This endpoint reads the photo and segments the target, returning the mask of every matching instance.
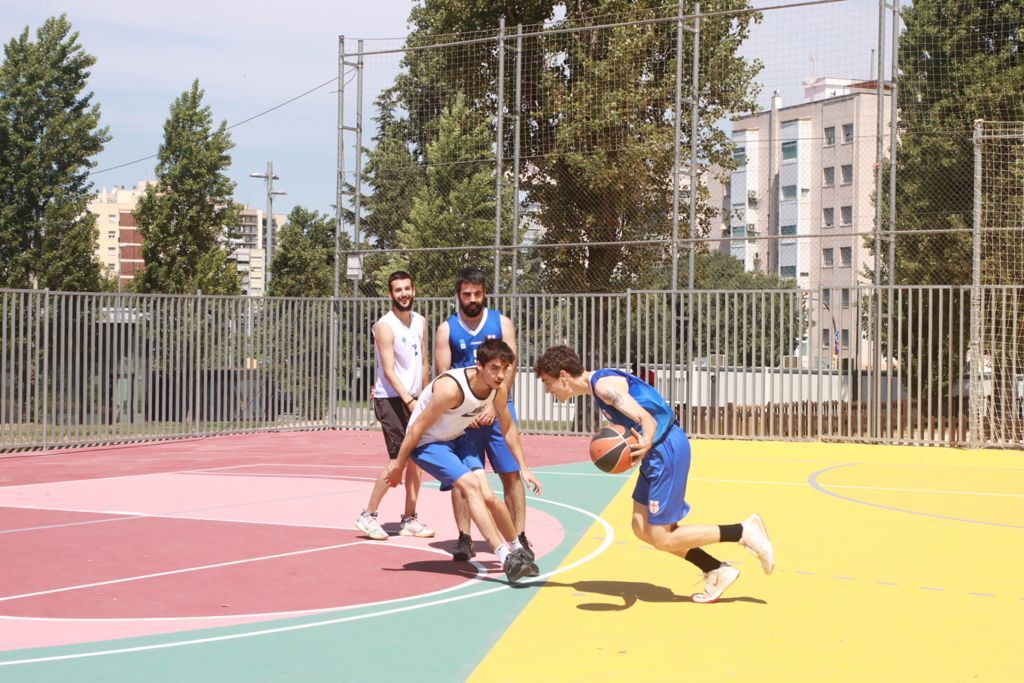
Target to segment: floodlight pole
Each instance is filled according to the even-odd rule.
[[[280,178],[273,173],[273,162],[267,161],[266,173],[249,173],[250,177],[264,179],[266,186],[266,214],[264,230],[265,239],[264,277],[264,292],[268,291],[269,287],[271,267],[275,242],[273,218],[273,196],[286,195],[286,192],[274,190],[273,181]]]

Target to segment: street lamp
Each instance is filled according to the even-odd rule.
[[[265,222],[265,247],[264,270],[264,285],[265,289],[269,286],[270,274],[274,248],[273,211],[273,197],[279,195],[286,195],[285,191],[277,191],[273,189],[273,181],[280,178],[273,173],[273,163],[268,160],[266,173],[250,173],[249,177],[265,179],[267,208]]]

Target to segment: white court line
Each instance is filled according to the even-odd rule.
[[[114,622],[161,622],[205,620],[218,621],[254,618],[299,616],[358,609],[371,606],[388,604],[444,594],[471,585],[471,581],[487,573],[487,569],[478,562],[474,561],[470,563],[477,569],[476,575],[456,585],[430,592],[385,600],[303,610],[256,613],[243,613],[219,615],[161,617],[121,617],[99,618],[41,617],[31,617],[7,615],[0,615],[0,620],[19,621],[76,622],[101,623]],[[373,545],[389,548],[397,548],[429,552],[444,555],[447,559],[451,555],[446,551],[426,546],[417,546],[398,543],[392,543],[384,546],[378,541],[359,541],[347,545]]]
[[[823,488],[832,489],[854,489],[899,492],[958,495],[1024,498],[1024,494],[1008,493],[927,489],[896,487],[891,487],[860,485],[822,484]],[[761,485],[807,487],[807,482],[780,482],[753,480],[719,479],[713,478],[704,478],[694,477],[693,481],[704,481],[720,483],[731,483]]]
[[[499,586],[463,595],[450,597],[397,608],[327,620],[213,637],[82,653],[16,660],[0,661],[0,667],[25,664],[67,660],[162,649],[224,641],[307,629],[406,612],[482,596],[504,590],[512,590],[512,585],[503,583]],[[606,534],[605,539],[599,547],[576,562],[516,585],[521,585],[543,580],[570,570],[590,561],[605,551],[612,543],[615,537],[613,528],[604,518],[581,508],[547,499],[536,499],[540,502],[561,507],[578,512],[593,519],[604,527]]]
[[[0,597],[0,602],[91,588],[175,575],[268,560],[301,555],[353,546],[362,542],[349,543],[320,547],[271,555],[261,556],[212,564],[196,566],[156,573],[128,577],[93,583],[83,584],[16,595]]]
[[[859,485],[825,484],[821,486],[830,489],[855,489],[915,493],[982,496],[999,497],[1024,498],[1024,494],[992,492],[947,490]],[[691,477],[690,481],[696,481],[770,486],[809,487],[806,482],[728,479],[700,477]],[[599,473],[551,472],[546,472],[539,470],[545,476],[551,475],[593,477],[616,477],[620,479],[628,478],[628,473],[613,475]]]

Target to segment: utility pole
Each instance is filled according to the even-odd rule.
[[[267,161],[266,173],[249,173],[250,177],[265,179],[267,208],[264,228],[265,232],[264,245],[265,252],[264,263],[264,288],[266,292],[269,287],[271,266],[275,244],[275,239],[273,223],[273,196],[286,195],[286,192],[274,190],[272,181],[280,179],[273,172],[273,162]]]

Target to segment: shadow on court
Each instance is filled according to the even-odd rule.
[[[571,583],[561,583],[550,581],[529,585],[546,588],[551,587],[570,588],[581,593],[589,593],[622,599],[623,604],[600,602],[590,602],[577,605],[578,609],[589,611],[621,611],[629,608],[639,602],[662,603],[692,603],[693,601],[689,595],[678,596],[671,589],[645,582],[584,580]],[[760,604],[767,604],[765,600],[749,597],[726,597],[719,600],[718,603],[745,602]]]

